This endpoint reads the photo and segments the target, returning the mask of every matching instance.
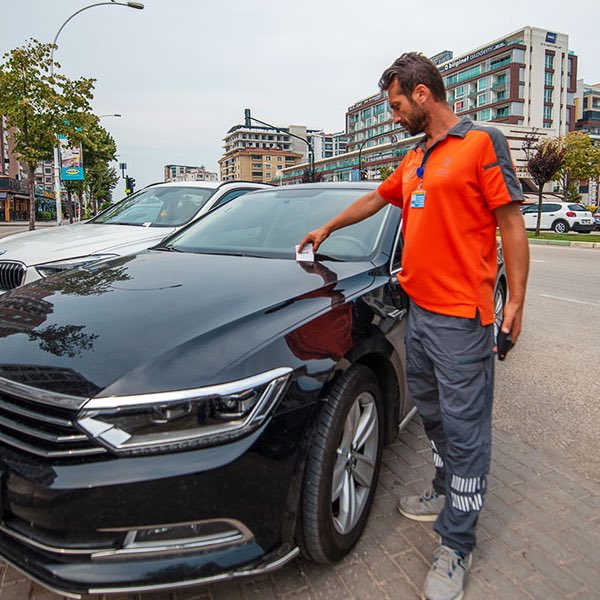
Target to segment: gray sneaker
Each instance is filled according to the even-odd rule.
[[[398,509],[401,514],[410,519],[425,522],[435,522],[445,503],[445,495],[439,494],[433,490],[428,490],[419,496],[406,496],[400,498]]]
[[[422,596],[422,600],[461,600],[463,597],[468,572],[471,566],[472,554],[464,556],[453,549],[441,544],[436,550],[433,563],[427,575],[424,586]]]

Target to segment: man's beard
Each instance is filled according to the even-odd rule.
[[[411,113],[407,119],[404,119],[404,126],[410,134],[412,136],[416,135],[424,131],[428,122],[427,114],[411,99]]]

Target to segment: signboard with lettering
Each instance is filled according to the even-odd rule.
[[[82,162],[82,151],[81,146],[74,147],[69,145],[69,143],[65,136],[59,135],[60,152],[61,160],[61,168],[60,179],[63,181],[69,181],[84,180],[84,170]]]
[[[439,67],[440,72],[443,73],[450,70],[482,57],[494,51],[504,47],[508,44],[508,40],[503,40],[498,42],[452,61],[444,64]]]
[[[549,43],[555,44],[557,39],[557,34],[553,32],[547,32],[546,34],[545,41]]]

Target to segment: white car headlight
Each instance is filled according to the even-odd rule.
[[[81,257],[73,258],[37,265],[36,269],[41,276],[44,277],[64,271],[74,269],[80,267],[86,267],[103,260],[117,257],[117,254],[93,254]]]
[[[286,389],[292,370],[288,367],[282,367],[248,378],[229,383],[201,388],[158,393],[90,399],[82,408],[75,422],[80,429],[110,450],[119,454],[141,454],[174,451],[221,443],[249,433],[259,427],[271,412]]]

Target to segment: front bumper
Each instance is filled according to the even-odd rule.
[[[292,559],[297,553],[294,542],[295,521],[302,471],[302,439],[313,408],[302,407],[274,417],[250,436],[221,446],[171,454],[125,458],[101,457],[73,463],[51,464],[0,446],[0,466],[2,470],[3,514],[0,524],[0,555],[10,564],[47,588],[74,598],[88,593],[130,593],[193,586],[271,570]],[[170,533],[190,530],[195,533],[173,537]]]

